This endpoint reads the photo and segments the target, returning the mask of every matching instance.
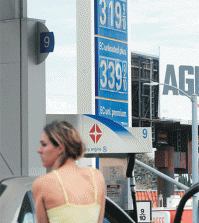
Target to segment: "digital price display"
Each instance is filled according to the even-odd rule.
[[[128,44],[120,42],[100,37],[95,37],[96,54],[95,61],[96,66],[95,67],[95,72],[96,78],[95,76],[96,83],[95,81],[96,87],[95,85],[96,96],[108,98],[128,101],[128,65],[127,60],[128,56],[127,45]]]
[[[127,41],[127,0],[95,0],[95,34],[120,40]]]

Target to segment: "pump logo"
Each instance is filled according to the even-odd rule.
[[[94,143],[97,143],[101,137],[102,136],[102,132],[98,126],[97,124],[94,124],[92,128],[89,133],[90,136]]]

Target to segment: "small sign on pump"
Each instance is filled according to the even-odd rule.
[[[40,53],[46,53],[53,52],[54,48],[54,36],[53,32],[44,32],[40,33]]]
[[[55,41],[54,38],[54,34],[53,32],[49,32],[48,28],[41,22],[37,22],[37,41],[36,45],[37,51],[37,64],[41,64],[47,57],[49,54],[49,53],[54,51],[54,45]]]

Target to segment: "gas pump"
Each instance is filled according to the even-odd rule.
[[[133,205],[133,211],[131,212],[129,212],[129,214],[134,221],[137,222],[138,222],[137,215],[137,208],[136,199],[135,182],[134,172],[135,158],[135,154],[131,153],[132,154],[128,154],[128,161],[126,175],[127,178],[130,178],[130,183],[131,193]]]

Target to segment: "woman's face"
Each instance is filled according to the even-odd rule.
[[[44,167],[52,167],[57,159],[58,159],[59,155],[61,152],[61,151],[60,147],[55,147],[49,139],[49,138],[45,132],[43,132],[41,136],[40,145],[38,149],[37,150],[38,153],[40,154],[42,162]]]

